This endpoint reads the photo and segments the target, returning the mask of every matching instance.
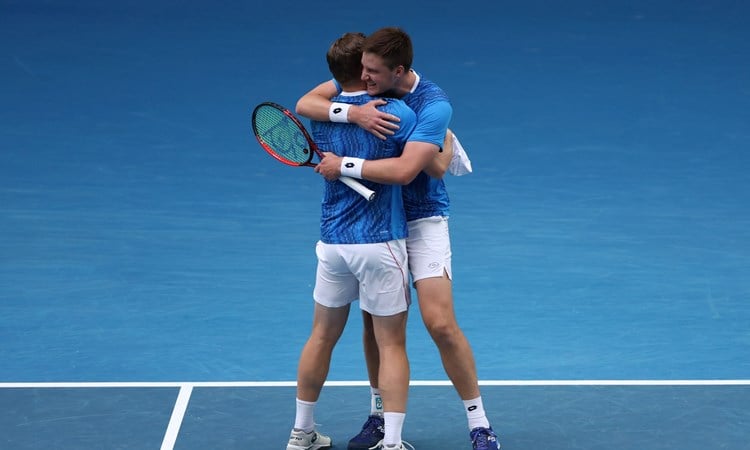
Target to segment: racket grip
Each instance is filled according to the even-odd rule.
[[[339,180],[361,195],[367,200],[370,201],[374,199],[376,194],[375,192],[354,179],[349,177],[340,177]]]

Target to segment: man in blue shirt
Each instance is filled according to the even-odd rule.
[[[368,181],[363,182],[378,193],[370,203],[339,180],[326,181],[321,212],[321,237],[316,247],[318,263],[313,297],[315,301],[312,332],[301,352],[298,367],[295,423],[286,450],[318,450],[332,447],[331,439],[314,430],[314,409],[327,375],[333,350],[344,329],[352,301],[359,299],[361,308],[371,319],[379,361],[379,376],[385,419],[385,432],[378,443],[381,448],[404,450],[401,433],[406,410],[409,380],[409,368],[405,344],[406,321],[410,299],[406,242],[407,229],[401,185],[382,185]],[[339,124],[315,121],[311,124],[313,137],[320,148],[347,157],[374,160],[399,156],[408,137],[416,126],[416,115],[403,101],[392,99],[382,106],[383,111],[400,116],[402,127],[386,140],[381,140],[354,124]],[[361,78],[361,52],[365,37],[360,33],[347,33],[332,44],[327,54],[329,68],[343,90],[335,99],[337,103],[349,106],[366,104],[374,99],[365,90]]]

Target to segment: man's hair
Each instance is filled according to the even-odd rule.
[[[365,41],[363,51],[377,55],[382,58],[384,63],[392,70],[401,64],[406,71],[410,70],[413,60],[413,48],[410,36],[403,29],[396,27],[386,27],[378,30],[371,34]]]
[[[358,32],[347,32],[331,44],[326,56],[330,72],[337,81],[341,84],[349,83],[360,79],[362,72],[362,66],[361,59],[365,35]]]

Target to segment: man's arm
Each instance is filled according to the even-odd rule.
[[[329,110],[331,103],[330,99],[338,94],[338,90],[333,81],[329,80],[320,84],[304,95],[299,99],[296,105],[296,113],[309,119],[319,121],[329,121]]]
[[[411,182],[421,170],[434,178],[442,178],[446,173],[453,154],[452,132],[448,129],[442,151],[438,151],[435,145],[423,142],[411,142],[407,143],[401,156],[397,157],[378,160],[368,160],[363,163],[362,178],[383,184],[398,184],[405,185]],[[342,158],[332,153],[324,153],[323,161],[316,170],[330,180],[340,177],[340,167]]]
[[[439,151],[431,161],[424,169],[425,172],[432,177],[439,179],[443,177],[447,171],[453,156],[453,135],[450,129],[448,129],[443,144],[442,151]]]
[[[364,160],[362,167],[361,178],[383,184],[395,184],[404,185],[408,184],[433,160],[438,152],[438,147],[431,143],[415,141],[408,141],[404,148],[401,156],[374,160]],[[332,153],[324,153],[324,157],[314,170],[329,180],[338,179],[341,175],[341,164],[343,158]]]
[[[362,128],[383,140],[392,135],[400,127],[397,123],[401,120],[397,116],[378,110],[377,106],[388,104],[385,99],[377,99],[360,106],[354,105],[349,106],[347,117],[347,122],[356,124]],[[300,115],[316,121],[330,121],[329,111],[332,104],[331,99],[339,93],[335,83],[330,80],[318,85],[299,99],[296,105],[296,112]]]

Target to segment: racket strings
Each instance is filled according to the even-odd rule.
[[[254,125],[257,136],[266,143],[270,150],[282,158],[294,163],[300,164],[304,164],[311,160],[312,157],[308,142],[296,123],[283,112],[271,106],[264,105],[255,110],[254,121]]]

